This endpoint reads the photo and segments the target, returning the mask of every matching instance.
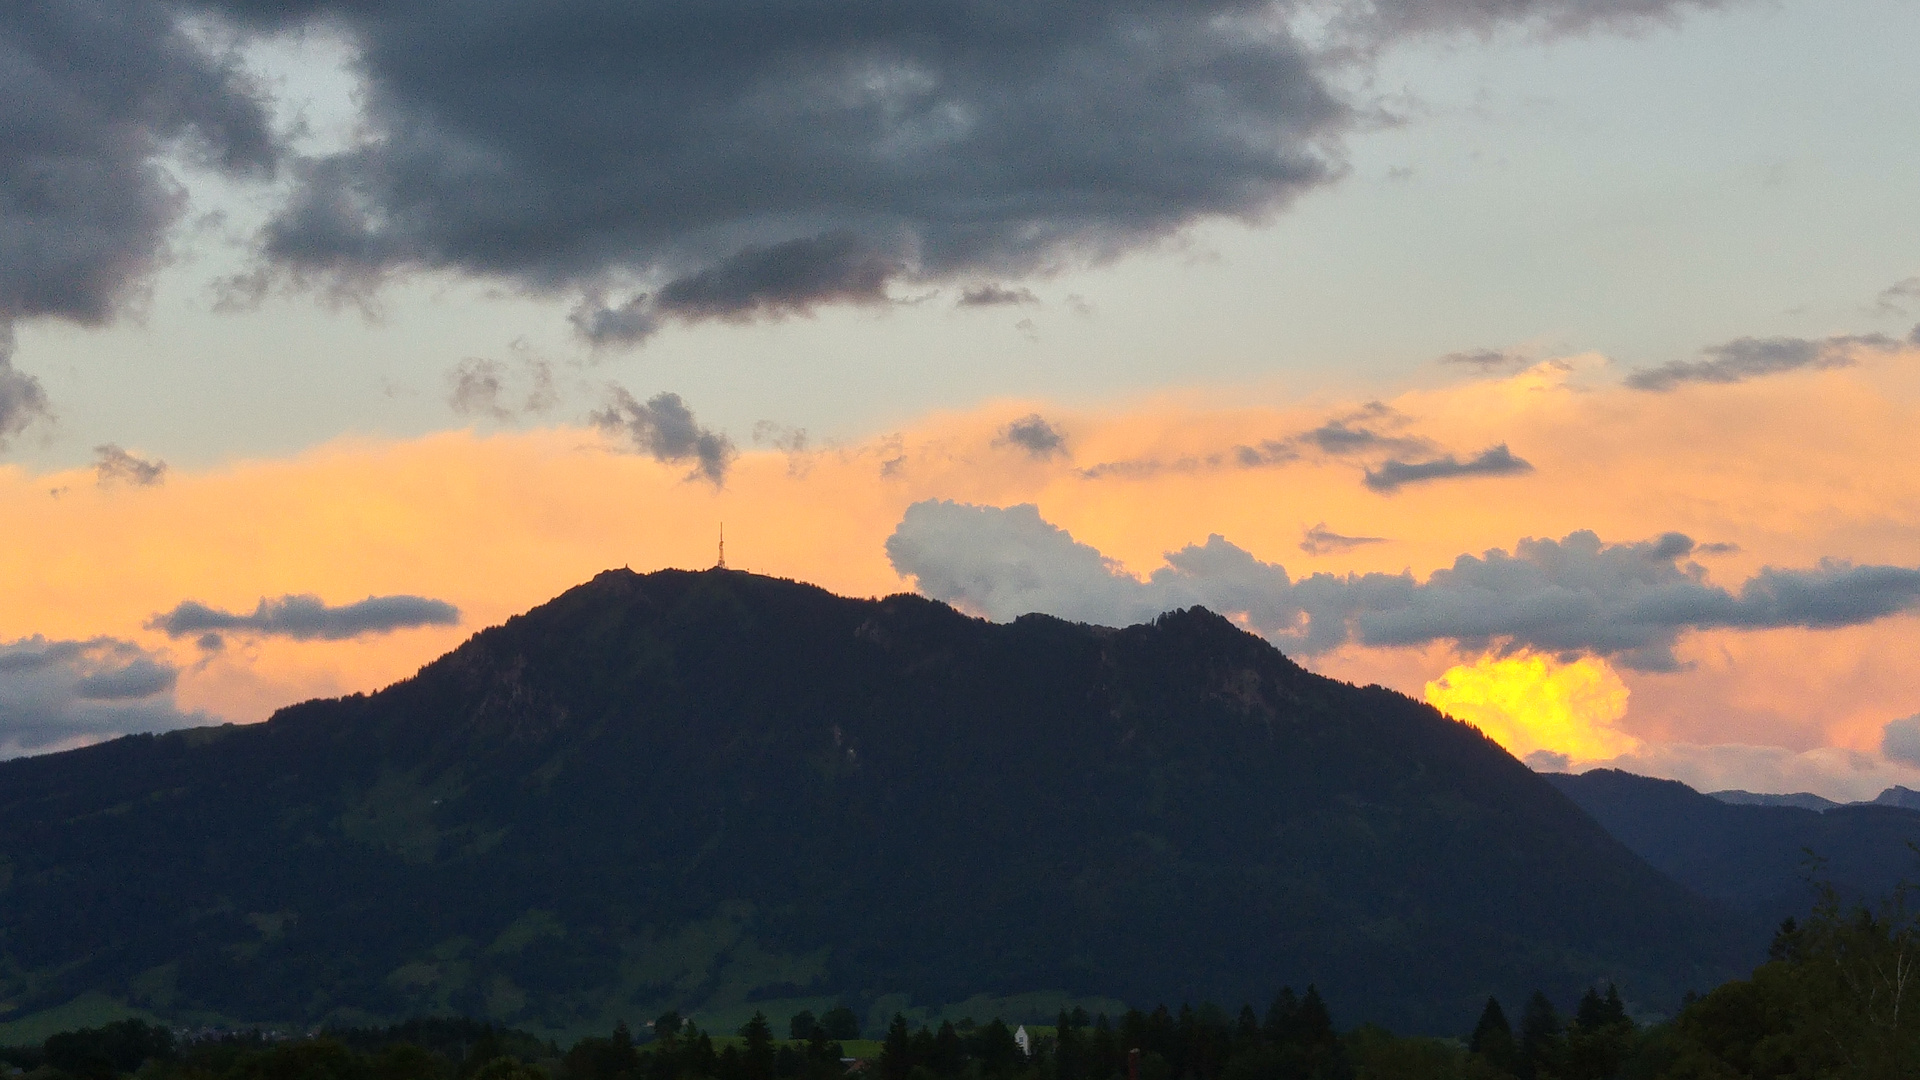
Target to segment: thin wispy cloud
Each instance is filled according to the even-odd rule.
[[[1311,555],[1322,555],[1343,553],[1367,546],[1389,542],[1386,537],[1344,535],[1331,531],[1323,521],[1305,531],[1299,546],[1301,550]]]
[[[1702,350],[1704,359],[1688,361],[1675,360],[1657,367],[1635,371],[1624,382],[1634,389],[1659,392],[1672,390],[1687,384],[1734,384],[1761,377],[1799,370],[1825,370],[1856,365],[1860,352],[1895,352],[1903,347],[1901,341],[1876,333],[1860,335],[1838,335],[1820,339],[1786,337],[1740,338]]]

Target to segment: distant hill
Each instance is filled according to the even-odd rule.
[[[1682,783],[1600,768],[1580,775],[1552,774],[1546,778],[1648,862],[1691,889],[1772,923],[1807,910],[1812,898],[1808,852],[1825,862],[1816,871],[1851,898],[1884,898],[1902,879],[1920,883],[1920,856],[1911,845],[1920,844],[1920,812],[1886,804],[1828,804],[1826,810],[1762,802],[1742,803],[1700,793]]]
[[[1489,992],[1517,1001],[1536,986],[1568,1001],[1594,979],[1614,979],[1639,1006],[1662,1009],[1742,967],[1726,914],[1652,870],[1542,779],[1476,731],[1404,696],[1315,677],[1225,619],[1196,608],[1118,631],[1034,616],[997,626],[913,595],[853,601],[798,583],[721,570],[604,575],[473,639],[388,690],[285,708],[266,723],[141,736],[0,767],[0,1021],[80,1000],[112,1001],[178,1021],[364,1025],[420,1014],[465,1014],[551,1033],[600,1031],[676,1008],[718,1019],[850,1003],[870,1017],[913,1006],[1045,1016],[1063,1001],[1266,1001],[1280,985],[1317,983],[1341,1017],[1451,1034],[1469,1027]]]
[[[1733,789],[1706,793],[1712,798],[1727,804],[1749,806],[1787,806],[1816,811],[1824,811],[1844,804],[1811,793],[1769,794]]]
[[[1884,789],[1874,800],[1863,802],[1840,803],[1812,793],[1762,794],[1739,790],[1725,790],[1707,793],[1714,799],[1736,805],[1792,806],[1810,810],[1824,811],[1843,806],[1860,806],[1864,805],[1889,806],[1920,810],[1920,793],[1899,785]]]

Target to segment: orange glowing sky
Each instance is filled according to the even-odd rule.
[[[333,0],[232,22],[224,5],[182,0],[67,42],[0,15],[0,34],[47,92],[0,97],[0,128],[45,131],[0,184],[0,754],[1,758],[189,723],[260,720],[291,701],[387,685],[466,638],[609,567],[706,566],[724,521],[731,565],[866,596],[914,588],[995,619],[1033,605],[1087,620],[1122,620],[1204,600],[1330,676],[1394,687],[1469,719],[1539,769],[1615,765],[1696,784],[1861,798],[1920,774],[1920,213],[1912,212],[1920,158],[1920,5],[1889,0],[1443,4],[1400,19],[1365,1],[1021,6],[1017,20],[847,19],[843,56],[801,51],[726,7],[702,11],[707,65],[655,63],[658,10],[629,4],[608,17],[633,48],[556,49],[526,81],[449,42],[519,39],[505,16],[419,0],[419,14],[462,31],[394,41],[395,25]],[[283,597],[332,621],[323,633],[268,618]],[[127,86],[91,77],[107,41],[127,57]],[[5,188],[45,174],[80,177],[50,199]],[[514,110],[468,107],[492,78],[513,89]]]
[[[883,548],[908,506],[930,497],[997,507],[1023,503],[1140,576],[1160,566],[1162,554],[1217,533],[1293,574],[1408,569],[1421,579],[1460,555],[1590,528],[1607,541],[1639,541],[1671,530],[1735,549],[1698,556],[1711,580],[1734,587],[1764,566],[1802,567],[1832,558],[1910,566],[1920,548],[1920,463],[1911,450],[1920,422],[1920,357],[1911,349],[1842,368],[1655,395],[1623,388],[1597,356],[1546,361],[1520,373],[1404,392],[1369,410],[1383,429],[1467,453],[1503,441],[1535,467],[1525,475],[1454,479],[1372,492],[1354,459],[1311,456],[1263,468],[1205,464],[1209,457],[1357,413],[1363,401],[1290,401],[1278,390],[1154,396],[1075,410],[1027,400],[930,415],[881,438],[799,451],[746,451],[718,486],[689,476],[689,465],[632,454],[597,429],[567,426],[485,435],[462,429],[406,440],[343,438],[297,455],[168,474],[159,485],[101,482],[93,471],[0,470],[0,504],[9,520],[34,522],[0,538],[0,639],[120,637],[170,657],[181,669],[176,704],[217,718],[252,722],[301,697],[375,688],[407,674],[475,630],[540,602],[604,568],[707,565],[720,521],[726,523],[731,565],[868,596],[907,588]],[[1587,763],[1623,754],[1701,782],[1740,782],[1759,766],[1725,766],[1726,746],[1771,747],[1780,774],[1847,794],[1914,773],[1877,757],[1881,727],[1920,708],[1910,660],[1920,645],[1920,619],[1908,613],[1849,628],[1699,632],[1682,637],[1678,673],[1634,673],[1595,657],[1497,656],[1443,643],[1408,649],[1346,646],[1308,661],[1329,675],[1399,687],[1478,723],[1519,755],[1545,750]],[[461,624],[319,643],[242,635],[208,656],[145,625],[184,598],[239,612],[285,592],[314,593],[333,605],[389,593],[431,596],[459,606]],[[1005,442],[1008,423],[1037,412],[1065,437],[1063,452],[1039,458]],[[1311,555],[1299,547],[1306,528],[1322,523],[1337,534],[1385,538],[1344,552]],[[1853,753],[1838,766],[1804,757],[1821,748]],[[1140,466],[1090,479],[1083,470],[1114,461]]]

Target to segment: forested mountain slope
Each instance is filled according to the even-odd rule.
[[[288,707],[266,723],[136,737],[0,767],[0,1019],[13,1019],[94,991],[171,1019],[354,1023],[426,1013],[463,1013],[553,1032],[600,1030],[672,1008],[718,1016],[849,1003],[864,1012],[1027,994],[1142,1001],[1267,1000],[1279,985],[1317,983],[1345,1024],[1367,1019],[1416,1030],[1464,1031],[1490,991],[1516,1001],[1536,986],[1568,1000],[1594,979],[1616,980],[1633,1003],[1660,1008],[1732,974],[1746,962],[1724,915],[1648,867],[1542,779],[1477,732],[1399,694],[1315,677],[1223,618],[1195,609],[1117,631],[1034,616],[997,626],[912,595],[855,601],[789,581],[718,571],[610,572],[471,640],[388,690]]]

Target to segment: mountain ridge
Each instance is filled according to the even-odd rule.
[[[1492,990],[1514,997],[1540,985],[1567,994],[1607,977],[1656,1010],[1738,968],[1728,915],[1658,875],[1540,778],[1473,729],[1397,693],[1320,678],[1221,616],[1192,608],[1118,630],[1035,616],[995,625],[910,594],[854,601],[802,583],[712,570],[606,573],[469,640],[390,688],[289,706],[263,724],[140,737],[0,766],[0,928],[0,1021],[96,992],[161,1015],[347,1023],[450,1011],[551,1031],[603,1030],[621,1016],[825,1007],[938,1008],[981,995],[1028,1001],[1037,1017],[1061,1000],[1265,1000],[1278,985],[1313,983],[1357,1017],[1439,1032],[1460,1029]]]

